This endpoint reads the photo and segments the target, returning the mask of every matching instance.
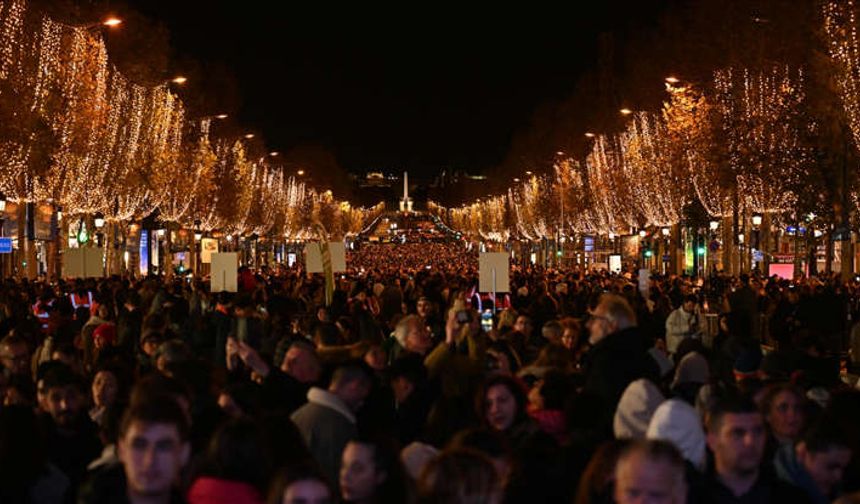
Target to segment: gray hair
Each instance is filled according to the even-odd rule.
[[[409,331],[412,324],[421,324],[421,319],[418,315],[412,314],[400,319],[396,325],[394,331],[394,336],[401,347],[406,348],[406,342]]]
[[[617,325],[618,330],[621,330],[637,326],[636,314],[626,299],[620,296],[612,294],[605,294],[601,296],[599,305],[604,307],[605,311],[605,317],[611,322]]]

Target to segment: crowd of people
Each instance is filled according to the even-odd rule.
[[[240,271],[240,293],[210,292],[204,281],[115,278],[50,282],[5,279],[0,288],[0,502],[43,503],[488,503],[551,502],[596,503],[860,503],[860,391],[855,389],[860,285],[831,278],[792,281],[753,277],[652,277],[647,285],[628,275],[513,267],[510,294],[488,295],[477,290],[477,258],[460,244],[364,245],[349,257],[349,272],[337,275],[332,303],[326,304],[324,279],[300,271]]]

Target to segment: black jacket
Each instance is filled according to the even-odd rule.
[[[656,383],[660,382],[659,368],[656,362],[648,353],[650,343],[635,326],[610,334],[596,344],[587,354],[585,362],[586,376],[585,391],[600,398],[602,417],[609,426],[616,407],[624,391],[631,382],[641,378],[647,378]]]

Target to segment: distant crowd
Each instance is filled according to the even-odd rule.
[[[47,282],[4,280],[0,287],[0,503],[492,503],[860,503],[860,323],[860,284],[831,278],[790,281],[774,278],[715,276],[703,279],[655,276],[645,285],[630,275],[513,267],[510,293],[480,293],[477,284],[477,254],[458,243],[364,244],[348,256],[348,272],[336,274],[332,303],[326,304],[324,278],[295,269],[278,271],[240,269],[238,293],[210,292],[205,281],[151,277]]]

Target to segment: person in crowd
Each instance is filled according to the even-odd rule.
[[[42,381],[45,409],[40,416],[40,422],[45,434],[46,444],[49,460],[61,470],[69,478],[72,492],[76,491],[84,476],[88,464],[99,456],[101,449],[96,424],[92,422],[87,412],[87,403],[83,378],[76,374],[64,364],[58,364],[50,369],[45,375]]]
[[[79,502],[83,504],[95,504],[119,502],[134,504],[142,503],[171,504],[185,502],[177,485],[179,475],[190,459],[191,447],[189,440],[189,426],[186,415],[175,400],[167,395],[160,395],[146,398],[132,404],[123,416],[119,433],[117,452],[120,464],[107,466],[94,473],[80,493]]]
[[[645,337],[636,328],[636,315],[626,300],[619,296],[607,294],[601,297],[589,320],[589,343],[593,346],[587,355],[585,372],[586,380],[584,389],[601,399],[602,404],[595,405],[609,430],[615,408],[628,385],[636,379],[647,378],[656,383],[659,379],[659,372],[656,362],[647,352],[651,346]]]
[[[395,502],[409,502],[410,494],[405,473],[400,461],[394,439],[379,437],[377,438],[359,438],[351,440],[344,448],[339,478],[339,484],[343,501],[348,503],[365,504]]]
[[[677,352],[679,346],[685,339],[692,338],[701,338],[705,328],[704,319],[700,311],[698,304],[698,298],[694,295],[686,295],[682,305],[670,313],[665,323],[666,329],[666,348],[669,353],[673,354]]]
[[[632,382],[625,390],[618,404],[613,421],[613,431],[616,439],[644,439],[653,414],[664,401],[664,396],[657,387],[649,380],[644,378]]]
[[[807,430],[795,445],[784,445],[779,448],[774,461],[775,473],[785,481],[805,491],[812,503],[825,504],[833,501],[838,495],[845,470],[852,458],[852,450],[846,437],[840,430],[838,424],[823,416]]]
[[[423,504],[467,504],[477,502],[488,504],[502,504],[503,494],[497,473],[491,461],[484,455],[476,451],[464,449],[456,449],[443,452],[427,466],[422,475],[418,485],[419,502]]]
[[[793,445],[801,434],[805,426],[805,420],[806,414],[805,409],[806,401],[804,396],[793,386],[789,384],[775,384],[766,389],[762,398],[761,407],[771,434],[778,445]]]
[[[705,478],[693,502],[721,503],[754,503],[808,502],[797,495],[802,491],[776,478],[762,467],[767,433],[763,416],[754,401],[747,397],[730,397],[720,400],[709,414],[707,429],[707,443],[714,457],[713,469]]]
[[[224,424],[215,432],[206,454],[200,476],[195,479],[188,491],[187,498],[189,504],[221,503],[250,504],[262,504],[271,476],[271,462],[262,432],[252,420],[238,419]]]
[[[268,504],[334,504],[336,501],[330,485],[323,474],[314,464],[305,463],[285,467],[276,478],[269,493]]]
[[[371,374],[362,362],[348,362],[338,367],[333,374],[328,389],[312,387],[307,396],[309,402],[294,412],[291,417],[298,428],[309,450],[330,481],[336,482],[339,478],[343,450],[349,441],[357,436],[356,414],[361,408],[371,389]]]
[[[636,504],[646,502],[656,504],[685,504],[687,496],[684,462],[680,454],[674,446],[666,442],[649,440],[639,440],[632,443],[621,452],[615,467],[615,482],[614,495],[616,504]]]

